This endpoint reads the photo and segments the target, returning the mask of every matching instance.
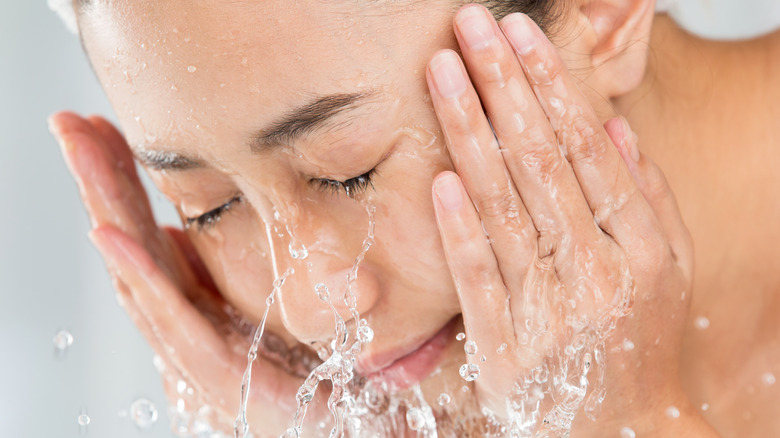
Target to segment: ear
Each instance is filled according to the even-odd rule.
[[[647,64],[650,33],[655,13],[655,0],[574,0],[578,7],[571,11],[575,14],[573,39],[569,48],[579,55],[585,55],[588,59],[580,59],[576,66],[584,68],[587,76],[584,80],[600,94],[611,99],[626,94],[639,86],[644,76]]]

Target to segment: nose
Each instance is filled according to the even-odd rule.
[[[363,318],[372,310],[379,298],[379,282],[367,263],[359,267],[358,276],[351,279],[352,266],[337,267],[327,272],[322,269],[300,272],[298,268],[285,284],[279,294],[279,303],[283,323],[289,332],[299,341],[307,344],[317,342],[328,341],[336,336],[336,330],[334,310],[347,324],[352,332],[357,323],[356,317]],[[316,258],[316,253],[309,256]]]
[[[334,338],[336,329],[334,310],[353,330],[357,323],[356,318],[362,318],[371,312],[380,298],[379,267],[371,253],[369,233],[360,231],[365,214],[355,216],[352,222],[346,214],[337,219],[330,215],[318,215],[316,209],[310,209],[304,215],[297,209],[294,221],[289,219],[282,227],[286,233],[276,233],[275,251],[279,272],[284,272],[288,266],[294,269],[279,292],[278,301],[284,326],[299,342],[308,343],[327,341]]]

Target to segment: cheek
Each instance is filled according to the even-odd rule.
[[[250,220],[251,213],[243,205],[241,209],[225,215],[217,226],[199,232],[193,231],[191,236],[197,249],[224,298],[245,317],[255,323],[259,322],[265,310],[265,299],[272,289],[273,275],[271,261],[271,256],[265,235],[265,229],[260,221]]]

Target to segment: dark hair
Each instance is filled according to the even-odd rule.
[[[483,4],[486,7],[495,15],[497,20],[509,14],[517,12],[525,13],[546,33],[554,31],[554,25],[565,12],[564,4],[566,0],[483,0],[474,2]]]

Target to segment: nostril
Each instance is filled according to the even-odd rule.
[[[278,302],[281,311],[282,321],[287,330],[302,343],[313,344],[320,342],[329,342],[336,337],[338,322],[336,315],[346,324],[351,338],[356,336],[357,323],[356,318],[363,319],[371,312],[379,297],[379,282],[368,264],[361,266],[359,273],[351,282],[347,279],[352,271],[351,267],[324,275],[313,273],[295,274],[280,292]]]

